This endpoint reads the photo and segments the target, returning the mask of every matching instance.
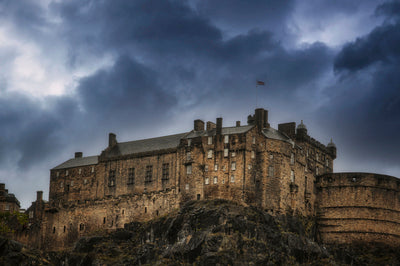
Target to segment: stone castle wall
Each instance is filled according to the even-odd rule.
[[[383,175],[367,173],[332,173],[322,175],[317,178],[316,186],[317,192],[317,206],[319,229],[322,241],[326,243],[347,243],[355,241],[373,242],[375,241],[395,245],[400,245],[400,180],[394,177]]]

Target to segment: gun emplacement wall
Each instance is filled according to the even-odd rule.
[[[373,242],[381,242],[393,245],[400,245],[400,180],[391,176],[367,173],[329,173],[317,177],[316,183],[317,193],[317,214],[320,233],[323,243],[347,243],[360,241]]]

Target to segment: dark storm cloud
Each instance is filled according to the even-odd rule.
[[[396,165],[400,158],[398,154],[398,147],[400,147],[400,140],[397,135],[400,130],[400,78],[399,74],[400,64],[400,25],[399,21],[392,23],[386,21],[365,36],[360,37],[355,41],[344,46],[335,59],[334,67],[339,80],[331,92],[332,105],[327,108],[329,117],[344,129],[338,133],[348,147],[358,147],[347,150],[353,155],[368,160],[372,160],[381,164]],[[398,8],[397,4],[392,3],[380,6],[377,13],[390,15]]]
[[[152,114],[161,119],[166,115],[169,108],[176,103],[175,96],[163,90],[159,83],[157,73],[133,60],[128,55],[122,55],[111,68],[100,70],[94,74],[81,80],[78,87],[78,94],[84,109],[87,114],[88,118],[96,118],[99,123],[103,121],[109,121],[109,124],[126,124],[129,120],[142,121]]]
[[[35,164],[47,159],[52,155],[57,154],[57,149],[64,145],[62,137],[63,135],[64,127],[68,125],[72,115],[65,112],[65,110],[76,110],[74,102],[67,98],[63,99],[49,99],[57,107],[50,109],[45,109],[40,107],[40,103],[28,98],[28,97],[15,93],[11,93],[6,96],[0,98],[0,129],[2,133],[0,144],[0,164],[12,161],[16,161],[20,168],[25,169]]]

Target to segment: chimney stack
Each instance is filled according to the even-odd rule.
[[[236,121],[236,127],[240,127],[240,121]]]
[[[268,122],[268,110],[264,110],[264,128],[270,128],[270,124]]]
[[[264,127],[264,121],[265,121],[264,117],[265,113],[263,108],[257,108],[255,111],[255,123],[259,130],[261,131]]]
[[[82,158],[83,157],[83,153],[81,152],[75,152],[75,158]]]
[[[217,118],[216,121],[216,135],[221,135],[222,133],[222,118]]]
[[[216,124],[210,121],[208,121],[206,125],[206,130],[208,131],[216,128]]]
[[[112,147],[116,145],[117,143],[116,136],[117,135],[113,133],[109,133],[109,147]]]
[[[198,119],[196,120],[194,120],[194,131],[204,131],[204,122],[202,120]]]
[[[35,201],[40,202],[43,200],[43,191],[37,191],[37,200]]]

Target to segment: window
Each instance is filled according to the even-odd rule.
[[[216,184],[218,183],[218,178],[216,175],[213,180],[213,183]]]
[[[235,181],[235,177],[236,176],[232,175],[230,181],[232,183],[236,182]]]
[[[224,157],[228,157],[229,151],[228,149],[224,149]]]
[[[252,150],[251,153],[251,158],[254,159],[255,157],[255,151]]]
[[[109,186],[111,187],[115,186],[115,181],[116,171],[114,170],[110,170],[109,173]]]
[[[146,166],[145,179],[145,183],[151,183],[152,181],[152,173],[153,167],[152,165],[148,165]]]
[[[231,157],[235,157],[236,155],[236,153],[235,152],[231,152]]]
[[[66,174],[64,175],[68,176],[69,172],[70,171],[66,170]]]
[[[191,146],[191,141],[193,140],[189,139],[188,140],[187,145],[190,146]]]
[[[291,170],[290,180],[293,184],[295,181],[295,177],[294,172],[295,171]]]
[[[251,170],[252,169],[252,165],[248,165],[248,170]]]
[[[192,164],[188,164],[190,165],[186,165],[186,173],[188,174],[192,174]]]
[[[60,188],[63,188],[63,184],[64,185],[62,181],[60,184]]]
[[[208,138],[208,145],[211,145],[213,141],[213,139],[210,135]]]
[[[229,135],[225,135],[224,138],[224,143],[227,144],[229,143]]]
[[[91,172],[94,173],[95,169],[94,165],[93,167],[92,165]]]
[[[207,158],[212,158],[213,156],[213,150],[208,150],[208,153]]]
[[[59,177],[59,172],[56,172],[56,177]]]
[[[33,211],[29,211],[29,218],[32,219],[34,215],[34,212]]]
[[[128,179],[127,183],[130,185],[134,184],[135,182],[135,168],[129,168],[128,171]]]
[[[169,163],[164,163],[162,166],[162,181],[163,183],[167,183],[169,180]]]
[[[6,204],[4,209],[5,211],[9,211],[10,209],[10,205],[8,204]]]
[[[185,190],[189,190],[189,184],[187,184],[189,183],[185,184]]]
[[[294,154],[295,153],[291,153],[290,164],[294,164],[295,159]]]
[[[214,167],[214,171],[218,171],[218,164],[215,164]]]
[[[231,170],[234,170],[232,171],[236,170],[236,162],[232,162],[231,165]]]
[[[82,173],[82,169],[80,167],[78,170],[78,174],[81,174]]]
[[[252,138],[252,144],[255,144],[256,142],[256,137],[254,135]]]
[[[205,165],[205,172],[208,172],[209,168],[209,166],[207,165]]]
[[[319,155],[320,154],[316,153],[316,158],[317,162],[319,159]]]
[[[269,177],[273,177],[274,175],[274,167],[273,166],[269,166],[268,169],[268,175]]]
[[[84,179],[84,183],[86,186],[87,182],[87,179]]]
[[[82,231],[83,231],[85,226],[83,226],[85,225],[81,223],[79,228],[81,232]]]
[[[207,176],[205,179],[205,184],[208,185],[209,183],[209,178]]]
[[[186,155],[186,160],[191,160],[191,152],[187,152]]]
[[[74,181],[71,181],[71,188],[74,184]]]
[[[326,159],[326,167],[329,167],[329,161],[330,160]]]
[[[273,154],[270,154],[269,157],[271,160],[274,158]]]
[[[316,175],[319,175],[319,167],[316,167]]]
[[[306,153],[306,157],[309,157],[309,150],[307,148]]]
[[[226,171],[226,166],[224,165],[223,164],[222,171]]]

